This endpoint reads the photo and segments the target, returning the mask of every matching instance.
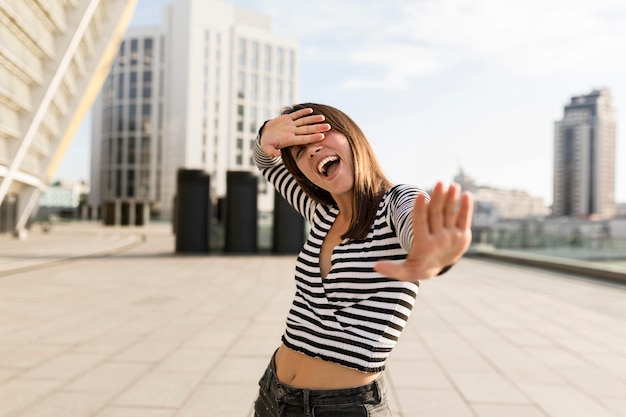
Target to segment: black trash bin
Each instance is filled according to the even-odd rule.
[[[252,172],[244,171],[227,171],[227,182],[225,224],[225,242],[224,251],[227,253],[256,253],[258,249],[257,242],[257,199],[258,183],[257,178]]]
[[[174,229],[176,234],[176,252],[183,253],[209,253],[210,201],[210,176],[202,170],[184,169],[179,169],[177,175],[177,189],[174,221],[176,222]]]
[[[275,254],[296,254],[300,252],[305,239],[304,218],[282,197],[278,191],[275,191],[274,198],[273,224],[272,243],[272,252]]]

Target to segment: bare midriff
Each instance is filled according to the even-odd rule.
[[[360,386],[368,384],[376,379],[381,372],[373,373],[361,372],[335,363],[323,360],[319,358],[313,358],[294,351],[281,344],[275,355],[276,369],[278,380],[283,383],[297,388],[320,389],[340,389]]]

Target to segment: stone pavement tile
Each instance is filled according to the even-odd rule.
[[[124,391],[118,398],[114,399],[113,404],[115,405],[158,408],[158,407],[176,409],[180,407],[190,395],[198,386],[201,380],[201,375],[193,373],[175,373],[151,372],[141,378],[133,385]]]
[[[90,319],[76,326],[73,326],[66,329],[47,336],[42,341],[49,344],[54,344],[73,345],[85,343],[102,336],[114,330],[122,321],[116,322],[107,317],[107,318],[98,320],[96,319]]]
[[[204,328],[211,321],[206,317],[181,316],[175,319],[171,317],[169,318],[170,324],[165,320],[161,320],[161,326],[153,331],[144,338],[147,343],[170,343],[175,342],[180,343],[184,343]]]
[[[463,400],[455,390],[419,390],[404,388],[397,388],[395,392],[401,413],[397,413],[399,417],[422,417],[426,416],[431,417],[476,417],[469,407]]]
[[[622,397],[620,398],[603,398],[603,404],[613,412],[617,416],[626,416],[626,398]]]
[[[207,325],[201,329],[184,343],[186,347],[195,347],[215,349],[225,349],[232,345],[251,325],[251,318],[242,318],[220,317]]]
[[[159,373],[194,373],[204,375],[212,368],[223,355],[222,351],[216,350],[193,348],[182,348],[174,351],[163,360],[154,370]]]
[[[180,345],[175,342],[166,343],[164,342],[153,342],[142,340],[115,355],[112,360],[116,362],[150,363],[160,362],[160,361],[175,350]]]
[[[551,349],[555,349],[554,343],[549,339],[544,336],[537,333],[533,330],[524,329],[519,327],[514,329],[501,331],[500,334],[504,339],[511,342],[516,346],[521,347],[544,348]]]
[[[10,350],[0,353],[0,368],[18,369],[31,368],[45,362],[67,350],[68,347],[56,345],[34,344],[27,344],[29,345],[15,346]]]
[[[74,417],[84,417],[93,415],[102,409],[109,397],[102,394],[86,393],[72,393],[62,392],[60,393],[55,393],[23,411],[17,414],[16,417],[49,417],[53,416]]]
[[[113,395],[118,394],[134,382],[142,375],[149,371],[150,366],[146,364],[105,363],[104,363],[64,387],[64,391],[74,392],[103,393]]]
[[[544,410],[549,417],[623,417],[610,410],[607,406],[596,401],[591,398],[582,391],[567,385],[547,385],[541,384],[521,383],[521,387],[527,394],[535,405]]]
[[[493,368],[477,350],[467,341],[452,332],[438,334],[427,332],[420,332],[420,334],[433,357],[436,360],[447,370],[491,371]]]
[[[205,382],[212,384],[246,384],[255,385],[263,374],[271,358],[271,354],[253,357],[233,356],[227,356],[221,359],[206,377]]]
[[[96,417],[175,417],[176,413],[174,410],[161,409],[143,408],[131,407],[133,408],[123,407],[118,407],[115,406],[107,408],[97,415]],[[210,415],[204,414],[208,417]]]
[[[419,361],[415,360],[409,361],[395,358],[388,361],[387,374],[392,379],[394,388],[405,388],[424,389],[453,389],[447,377],[442,371],[436,363],[429,361]]]
[[[411,329],[405,329],[406,334],[402,334],[401,338],[393,350],[389,358],[389,361],[432,361],[433,359],[430,353],[421,340],[417,339],[409,339],[408,334]]]
[[[529,404],[524,394],[504,377],[494,372],[489,373],[483,372],[457,371],[449,371],[453,383],[461,391],[463,395],[469,402],[474,403],[512,404],[521,405]]]
[[[285,328],[285,323],[286,315],[279,321],[261,321],[257,318],[252,322],[248,328],[246,328],[245,335],[249,337],[259,337],[279,339],[281,338],[284,332]]]
[[[532,405],[503,405],[481,404],[471,406],[478,417],[545,417],[546,415],[538,408]]]
[[[41,399],[60,386],[60,382],[51,380],[25,380],[21,378],[17,378],[4,383],[0,385],[0,417],[14,417],[17,412],[25,408],[35,402]]]
[[[598,369],[586,363],[581,366],[573,368],[561,368],[555,371],[573,386],[579,388],[587,394],[597,397],[619,397],[626,398],[626,384],[603,369]]]
[[[258,393],[258,385],[254,384],[235,384],[212,383],[208,384],[202,384],[193,394],[176,415],[176,417],[251,417],[253,410],[253,405]]]
[[[14,378],[15,377],[21,372],[15,369],[4,369],[0,368],[0,387],[3,382],[4,382]]]
[[[584,358],[577,354],[567,350],[559,349],[555,347],[550,348],[546,347],[540,348],[525,348],[524,350],[535,359],[546,366],[552,368],[574,368],[586,365],[585,364]]]
[[[133,334],[125,332],[120,332],[116,329],[112,331],[75,346],[70,349],[71,352],[81,354],[100,354],[108,356],[113,355],[125,350],[138,343],[143,337],[141,334]]]
[[[63,353],[44,363],[31,369],[23,374],[23,379],[45,379],[62,380],[67,381],[77,376],[94,368],[103,361],[104,357],[101,355],[90,354],[92,355],[83,354]]]
[[[624,383],[626,383],[626,355],[608,354],[588,354],[585,358],[589,363],[599,368],[611,373],[618,378]],[[624,341],[626,341],[625,337]]]
[[[252,335],[246,334],[239,338],[228,350],[228,355],[239,356],[260,356],[265,358],[269,358],[268,352],[273,352],[278,348],[281,343],[280,336],[273,336],[269,337]]]
[[[527,353],[524,348],[519,348],[507,341],[497,341],[493,340],[488,342],[476,341],[476,349],[480,351],[483,357],[487,359],[494,369],[507,376],[514,381],[521,381],[538,383],[557,384],[562,382],[562,379],[551,369]]]

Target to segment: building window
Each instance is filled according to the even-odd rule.
[[[153,42],[152,38],[147,38],[145,39],[144,40],[144,65],[149,68],[152,64],[153,58]]]
[[[239,132],[243,132],[244,128],[244,106],[242,105],[238,105],[237,108],[237,131]]]
[[[120,105],[117,106],[117,131],[119,132],[123,132],[124,130],[124,106],[120,104]]]
[[[267,71],[271,71],[272,67],[272,47],[269,45],[265,45],[264,48],[264,69]]]
[[[142,165],[148,165],[150,162],[150,137],[144,135],[141,139],[141,161],[140,161]]]
[[[135,195],[135,171],[131,169],[127,171],[127,191],[126,196],[131,198],[136,196]]]
[[[131,66],[137,65],[138,61],[138,39],[132,39],[131,41],[130,58],[130,62]]]
[[[118,164],[122,164],[123,162],[123,140],[122,136],[117,138],[116,157],[116,163]]]
[[[123,67],[125,63],[125,57],[126,41],[122,41],[119,52],[118,57],[118,63],[120,67]]]
[[[241,71],[238,74],[237,93],[239,98],[244,98],[245,92],[245,73]]]
[[[117,169],[115,174],[115,197],[117,198],[121,198],[122,196],[122,171],[119,169]]]
[[[251,107],[250,110],[249,120],[250,132],[252,133],[256,133],[257,131],[257,108],[255,107]]]
[[[271,82],[270,77],[265,76],[267,77],[264,77],[263,88],[263,102],[267,104],[271,102]]]
[[[150,134],[151,132],[151,104],[143,104],[142,106],[141,127],[142,132]]]
[[[128,128],[129,131],[135,131],[136,129],[136,116],[137,108],[136,104],[130,104],[129,106],[128,119],[129,119]]]
[[[238,59],[239,65],[244,66],[246,65],[246,63],[247,41],[245,39],[241,38],[239,40],[239,49],[238,54],[239,52],[239,57]]]
[[[129,88],[129,98],[133,99],[137,97],[137,72],[133,71],[130,73]]]
[[[290,50],[289,53],[289,75],[293,77],[294,75],[295,77],[295,64],[296,66],[295,57],[295,52],[292,50]]]
[[[135,137],[129,137],[128,140],[128,151],[127,158],[128,164],[134,164],[135,162]]]
[[[252,74],[254,75],[251,75],[251,100],[253,101],[257,101],[258,99],[258,77],[256,74]]]
[[[117,98],[120,99],[124,98],[124,73],[120,73],[118,74],[117,91]]]
[[[251,66],[256,69],[260,68],[259,67],[259,56],[260,50],[259,43],[255,41],[253,41],[251,45]]]
[[[277,79],[276,82],[276,97],[277,103],[281,104],[281,106],[284,102],[283,91],[283,84],[281,80]]]
[[[151,97],[152,83],[152,72],[150,71],[144,71],[143,74],[143,95],[142,93],[143,98],[149,98]]]
[[[277,51],[277,57],[276,61],[277,65],[277,71],[279,74],[283,74],[284,70],[284,49],[282,48],[278,48]]]

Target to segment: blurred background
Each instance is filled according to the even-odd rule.
[[[333,105],[347,112],[365,130],[389,178],[396,183],[411,183],[428,190],[437,180],[455,181],[475,194],[474,247],[506,248],[619,263],[626,257],[626,149],[620,127],[626,111],[620,104],[626,94],[625,4],[611,0],[572,3],[559,0],[498,2],[446,1],[335,2],[323,1],[304,7],[285,0],[245,0],[221,1],[180,0],[15,2],[2,2],[0,81],[0,232],[26,238],[32,225],[72,220],[134,227],[156,222],[176,223],[177,172],[184,169],[201,174],[208,194],[204,216],[209,218],[211,247],[218,250],[224,246],[228,172],[251,173],[258,234],[254,236],[261,251],[272,247],[274,192],[256,173],[250,151],[259,126],[289,104],[311,101]]]

